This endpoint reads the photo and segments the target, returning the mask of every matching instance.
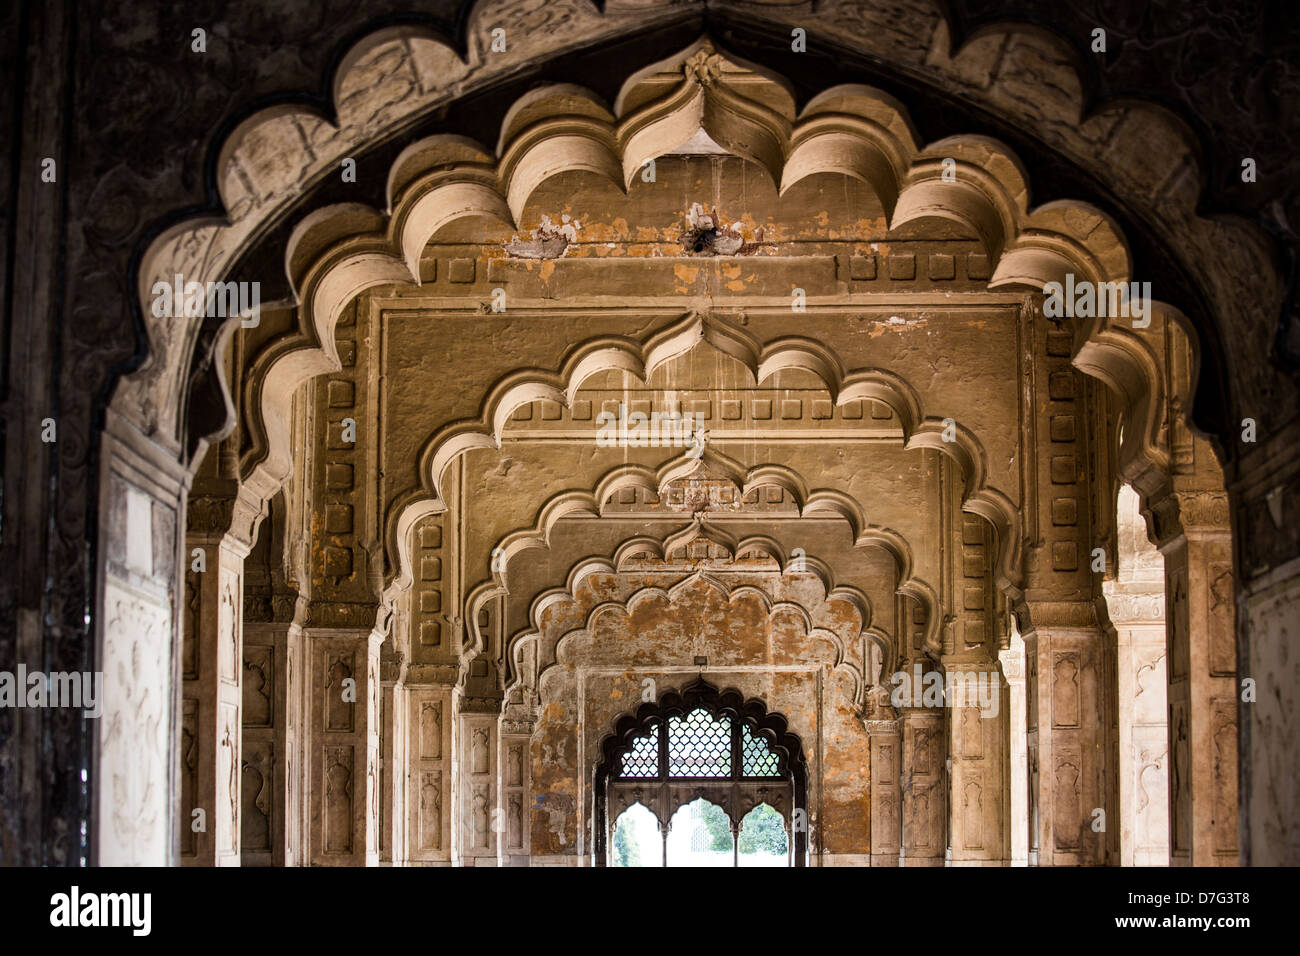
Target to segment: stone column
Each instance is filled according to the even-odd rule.
[[[499,700],[461,696],[459,700],[458,727],[459,745],[456,752],[454,779],[458,803],[454,841],[457,862],[463,866],[497,866],[497,847],[503,824],[503,815],[499,808],[497,797]]]
[[[903,768],[901,789],[903,846],[901,864],[905,866],[943,866],[945,861],[946,839],[946,801],[944,739],[945,714],[942,708],[903,708],[901,712]]]
[[[0,805],[14,799],[17,827],[8,843],[0,832],[0,848],[28,846],[21,856],[15,849],[7,859],[27,865],[76,864],[80,835],[71,831],[42,845],[39,820],[62,821],[79,785],[77,747],[96,748],[90,778],[89,864],[106,866],[171,866],[180,863],[180,835],[189,832],[190,814],[174,797],[182,789],[177,757],[181,704],[180,686],[186,597],[179,583],[189,552],[184,552],[187,475],[178,463],[110,409],[103,440],[99,478],[99,528],[101,548],[95,624],[99,655],[94,665],[103,673],[102,714],[82,724],[78,716],[62,723],[58,711],[11,710],[12,734],[5,734],[0,716],[0,764],[15,753]],[[40,607],[40,581],[34,580],[34,603],[18,613],[17,656],[33,670],[45,669],[43,641],[58,629],[46,629]],[[6,493],[5,507],[32,508],[31,500]],[[12,581],[20,587],[36,568],[12,569]],[[11,540],[27,534],[16,522],[5,530]],[[60,668],[73,666],[66,658],[54,658]]]
[[[1114,577],[1102,583],[1109,619],[1116,634],[1117,727],[1120,823],[1120,861],[1122,865],[1167,866],[1169,861],[1168,772],[1168,727],[1166,697],[1165,569],[1163,560],[1150,539],[1138,493],[1126,484],[1118,491],[1116,513],[1116,565]]]
[[[1005,866],[1009,863],[1008,776],[1008,693],[996,663],[945,661],[946,674],[953,690],[948,702],[951,764],[951,838],[952,866]]]
[[[1162,535],[1159,549],[1165,558],[1169,747],[1171,865],[1236,865],[1238,850],[1237,785],[1237,701],[1234,580],[1228,502],[1224,491],[1178,491],[1152,506]],[[1176,502],[1177,522],[1168,514]]]
[[[894,719],[866,719],[865,724],[870,742],[871,866],[897,867],[900,863],[900,840],[901,830],[900,807],[900,720]]]
[[[505,866],[529,866],[529,829],[528,825],[530,801],[528,796],[530,787],[529,761],[532,727],[530,722],[503,718],[500,724],[500,768],[498,790],[503,823],[498,844],[499,864]]]
[[[379,650],[384,637],[372,630],[340,628],[310,627],[304,630],[310,661],[310,821],[309,864],[319,866],[357,866],[378,864],[378,805],[377,782],[379,755]]]
[[[405,805],[409,762],[410,734],[408,727],[408,695],[405,683],[406,662],[390,650],[387,641],[381,650],[380,673],[380,737],[381,743],[379,793],[380,801],[379,844],[381,865],[405,865],[407,861],[407,810]]]
[[[1030,619],[1022,627],[1027,663],[1027,713],[1031,784],[1031,820],[1036,831],[1031,837],[1031,857],[1036,848],[1038,865],[1102,865],[1108,863],[1106,827],[1119,825],[1115,807],[1110,805],[1108,774],[1113,772],[1112,745],[1109,732],[1108,695],[1105,690],[1105,636],[1097,621],[1096,609],[1091,603],[1036,603],[1029,606]]]
[[[1300,737],[1300,704],[1293,689],[1300,684],[1300,654],[1295,653],[1300,635],[1300,560],[1292,559],[1287,563],[1258,574],[1242,594],[1242,617],[1238,633],[1247,638],[1242,649],[1243,676],[1255,679],[1255,699],[1243,704],[1244,741],[1248,746],[1243,777],[1244,842],[1241,863],[1257,866],[1300,866],[1300,827],[1294,812],[1300,804],[1300,776],[1296,769],[1296,742]],[[1288,494],[1300,500],[1300,483],[1289,486]]]
[[[1129,581],[1107,582],[1103,585],[1112,624],[1117,632],[1119,794],[1120,798],[1121,864],[1127,866],[1168,866],[1169,860],[1168,735],[1165,664],[1166,651],[1163,582],[1154,591]]]
[[[1027,866],[1029,841],[1028,774],[1025,681],[1025,644],[1013,624],[1010,646],[999,654],[1003,676],[1008,686],[1009,774],[1008,802],[1010,826],[1010,861],[1012,866]]]
[[[294,621],[250,621],[245,624],[243,647],[241,798],[241,865],[293,866],[299,862],[301,854],[300,810],[302,797],[299,756],[302,716],[298,689],[302,659],[302,629]]]
[[[408,738],[405,808],[406,816],[406,858],[411,865],[451,865],[453,799],[451,789],[455,731],[453,696],[457,670],[456,665],[433,665],[411,664],[407,669],[406,686]]]
[[[186,603],[183,621],[181,742],[180,761],[182,808],[179,823],[182,863],[188,865],[239,866],[241,853],[242,755],[243,591],[244,560],[250,552],[263,507],[231,479],[211,478],[197,481],[189,504],[186,543]]]
[[[1253,866],[1300,866],[1300,824],[1295,809],[1300,806],[1300,775],[1297,771],[1297,743],[1300,733],[1300,653],[1296,653],[1300,638],[1300,422],[1293,421],[1273,432],[1274,424],[1261,416],[1259,426],[1270,433],[1257,444],[1243,444],[1230,474],[1233,525],[1236,536],[1237,597],[1238,676],[1235,695],[1239,702],[1241,761],[1240,786],[1241,840],[1239,863]],[[1260,415],[1267,410],[1254,409],[1249,414]]]

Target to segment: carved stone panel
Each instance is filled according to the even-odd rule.
[[[418,847],[423,850],[438,850],[442,848],[443,808],[442,799],[442,775],[440,771],[423,771],[419,774]]]
[[[244,648],[243,714],[243,726],[259,728],[270,727],[274,724],[275,677],[274,647],[246,644]]]
[[[1053,684],[1052,688],[1053,724],[1054,728],[1078,727],[1080,717],[1079,657],[1077,653],[1067,652],[1053,655]]]
[[[321,784],[323,796],[323,829],[324,851],[328,854],[351,854],[353,850],[354,748],[350,746],[332,746],[325,749],[324,772]]]
[[[324,688],[325,731],[353,732],[355,726],[357,699],[357,683],[354,675],[355,655],[353,651],[334,651],[329,654],[327,660],[327,682]]]
[[[245,744],[242,765],[241,854],[271,854],[273,826],[272,821],[274,793],[276,777],[272,742],[265,742],[253,747]]]
[[[198,712],[199,702],[192,698],[185,698],[182,703],[181,743],[180,754],[181,797],[179,818],[180,838],[180,851],[182,858],[194,856],[197,852],[197,833],[195,829],[193,812],[196,808],[196,797],[198,790],[198,736],[199,729]]]
[[[1054,841],[1056,849],[1075,850],[1080,849],[1080,834],[1085,825],[1085,817],[1082,804],[1082,762],[1077,751],[1069,747],[1058,747],[1053,772],[1053,785]]]
[[[110,579],[105,585],[106,618],[103,642],[103,713],[97,720],[100,735],[97,774],[102,782],[98,791],[99,813],[99,861],[101,865],[165,865],[169,855],[168,806],[170,788],[166,771],[172,759],[169,743],[171,700],[165,689],[170,686],[171,616],[167,607]]]
[[[419,704],[419,753],[422,758],[436,760],[442,757],[442,701],[426,700]]]

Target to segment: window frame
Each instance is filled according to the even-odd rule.
[[[608,866],[608,849],[616,820],[627,807],[639,802],[651,811],[664,829],[678,808],[702,796],[721,807],[730,820],[736,839],[745,816],[763,802],[777,810],[787,820],[792,866],[807,866],[808,828],[792,826],[801,809],[807,822],[807,767],[800,738],[791,732],[783,715],[768,712],[762,700],[746,699],[735,688],[722,691],[701,678],[678,691],[666,691],[657,702],[644,704],[633,714],[624,714],[601,744],[601,760],[594,772],[593,863],[597,866]],[[698,709],[708,712],[714,720],[727,719],[730,725],[731,773],[726,776],[670,776],[669,721],[672,717],[684,718]],[[637,739],[650,733],[659,726],[657,775],[629,777],[622,776],[622,757],[633,749]],[[743,776],[743,737],[745,728],[768,743],[768,750],[777,757],[778,774],[765,776]]]

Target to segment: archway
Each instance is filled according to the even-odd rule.
[[[621,816],[632,806],[653,807],[662,832],[664,865],[740,865],[742,824],[761,806],[780,817],[791,851],[789,865],[806,866],[808,845],[807,767],[800,739],[788,731],[784,717],[769,713],[761,701],[744,699],[737,690],[722,691],[699,679],[621,717],[601,747],[602,760],[596,767],[595,865],[609,865],[609,841]],[[706,836],[705,845],[690,844],[696,829]],[[755,847],[747,863],[767,854]],[[751,824],[757,829],[767,818],[760,813]],[[718,833],[718,820],[726,827]]]
[[[1030,357],[1055,403],[1077,398],[1069,360],[1105,373],[1122,398],[1139,451],[1155,443],[1154,372],[1131,339],[1104,322],[1066,332],[1050,328],[1021,291],[1072,267],[1101,280],[1128,277],[1122,238],[1105,217],[1080,207],[1028,210],[1024,180],[1008,152],[985,142],[941,142],[924,151],[907,141],[905,117],[873,91],[839,90],[794,115],[792,102],[782,103],[780,84],[704,48],[691,51],[670,103],[651,100],[627,108],[619,125],[602,116],[585,93],[547,91],[520,102],[511,124],[505,125],[499,162],[476,146],[444,140],[420,145],[393,167],[391,222],[338,214],[339,210],[304,223],[292,242],[290,273],[304,300],[298,315],[286,310],[262,332],[241,338],[241,353],[250,361],[238,372],[246,427],[236,454],[217,455],[196,489],[217,491],[211,547],[221,558],[215,600],[238,606],[239,572],[269,494],[283,482],[326,489],[319,521],[328,540],[298,576],[329,596],[307,613],[306,626],[318,628],[325,657],[305,668],[309,675],[345,668],[365,677],[362,698],[374,714],[382,689],[402,712],[400,686],[415,664],[422,677],[450,689],[444,703],[465,708],[462,732],[485,779],[453,795],[429,796],[429,818],[443,827],[442,805],[472,807],[472,822],[465,830],[478,859],[499,854],[481,821],[493,798],[490,781],[510,751],[487,725],[499,715],[501,659],[489,640],[466,655],[463,636],[499,626],[492,608],[466,605],[460,583],[440,583],[454,524],[435,519],[452,511],[445,482],[464,500],[468,475],[482,476],[484,455],[507,469],[507,423],[536,408],[539,420],[574,428],[580,388],[591,375],[630,374],[648,387],[661,362],[656,347],[676,339],[707,338],[752,371],[754,382],[804,397],[779,396],[781,419],[774,419],[771,398],[744,397],[767,404],[764,421],[797,421],[809,429],[843,425],[851,407],[862,421],[883,405],[888,427],[912,447],[938,452],[932,475],[947,524],[940,533],[956,554],[942,570],[943,613],[907,622],[908,608],[895,614],[897,632],[922,623],[928,653],[953,657],[953,662],[996,670],[989,653],[1006,618],[1005,600],[1019,601],[1029,584],[1017,553],[1025,542],[1016,522],[1037,507],[1032,524],[1053,529],[1042,536],[1051,573],[1071,576],[1065,614],[1039,589],[1032,635],[1073,628],[1090,641],[1098,622],[1082,614],[1092,596],[1080,558],[1091,532],[1085,498],[1072,492],[1021,498],[1013,489],[1022,480],[1009,465],[1021,450],[1011,443],[992,452],[973,436],[997,433],[934,414],[888,376],[855,375],[863,368],[799,341],[795,347],[767,348],[773,336],[750,338],[701,320],[665,328],[663,339],[622,333],[621,340],[592,338],[590,351],[483,373],[494,388],[467,393],[470,414],[443,415],[422,454],[413,457],[408,434],[397,471],[410,487],[391,480],[380,493],[376,450],[363,455],[345,448],[347,428],[379,414],[348,374],[348,358],[365,357],[367,330],[384,328],[383,308],[401,309],[400,294],[364,297],[366,315],[357,293],[417,278],[462,307],[491,288],[493,267],[509,277],[510,295],[547,271],[546,256],[491,257],[485,277],[471,255],[426,256],[430,244],[453,249],[466,244],[458,223],[468,215],[522,224],[530,204],[547,200],[546,184],[554,174],[542,146],[562,153],[566,170],[590,188],[593,178],[612,174],[624,189],[642,167],[630,145],[648,129],[664,132],[654,149],[670,146],[694,114],[681,104],[701,100],[710,111],[730,107],[727,123],[700,125],[708,135],[737,147],[745,136],[767,144],[738,160],[765,168],[783,191],[831,174],[867,182],[886,218],[890,255],[851,248],[824,281],[845,283],[848,291],[838,302],[813,302],[808,321],[829,328],[870,281],[933,283],[959,277],[983,288],[1008,331],[1034,330],[1044,353]],[[1084,418],[1059,414],[1036,423],[1060,448],[1046,461],[1042,487],[1077,485]],[[342,714],[320,733],[347,732],[354,761],[346,790],[372,778],[380,732],[377,715],[351,723]],[[758,290],[734,322],[769,327],[793,312],[780,296]],[[564,123],[583,129],[582,135],[528,125],[558,96],[573,110]],[[295,428],[318,429],[321,450],[313,463],[295,462],[283,449],[310,445],[291,437]],[[510,238],[511,247],[544,251],[559,240],[541,226],[533,238]],[[739,104],[724,80],[740,73],[762,94]],[[908,242],[941,242],[959,245],[958,260],[949,252],[901,252]],[[970,813],[971,838],[959,851],[982,852],[985,821]],[[227,651],[238,638],[238,625],[215,627],[213,651]],[[966,179],[944,193],[943,161],[952,157]],[[870,327],[883,338],[896,325],[914,331],[911,320],[889,315]],[[857,128],[849,132],[833,128],[827,116],[857,110]],[[397,640],[419,614],[419,648],[408,650]],[[303,394],[302,383],[332,370],[325,392]],[[863,138],[863,116],[878,119],[890,135]],[[304,423],[293,404],[311,401],[318,423]],[[358,849],[365,834],[354,833],[349,841],[333,843],[322,833],[318,843]],[[919,735],[928,741],[957,732],[946,724]],[[230,762],[218,731],[210,757]],[[687,288],[695,299],[722,295],[717,289]],[[432,782],[438,757],[420,755]],[[235,702],[217,686],[212,693],[228,710]],[[761,432],[757,412],[746,412],[746,427]],[[506,183],[502,193],[490,182],[489,165]],[[1099,416],[1118,414],[1094,394]],[[852,156],[843,170],[834,164],[843,148]],[[628,388],[626,382],[597,382],[610,391]],[[689,264],[710,280],[718,269]],[[993,576],[1002,589],[998,597],[986,583]],[[725,422],[730,409],[717,408],[717,417]],[[492,315],[486,302],[474,315]],[[969,741],[983,754],[976,732]],[[962,806],[985,806],[969,797]],[[564,134],[547,143],[545,132]],[[384,660],[379,647],[396,654]]]

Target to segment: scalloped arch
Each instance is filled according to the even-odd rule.
[[[712,469],[729,475],[734,483],[745,491],[771,484],[789,493],[800,507],[800,517],[832,516],[848,524],[855,548],[877,547],[892,557],[898,570],[899,583],[895,591],[917,602],[927,613],[926,647],[938,649],[940,621],[938,593],[931,584],[913,574],[913,551],[904,537],[891,529],[869,524],[860,504],[849,495],[833,490],[809,491],[802,477],[784,466],[760,465],[746,471],[731,460],[706,449],[704,462]],[[466,596],[472,653],[480,653],[486,644],[477,629],[477,611],[486,601],[509,593],[508,570],[512,559],[528,549],[550,549],[552,531],[565,516],[601,516],[601,504],[622,488],[635,487],[658,494],[680,473],[671,460],[654,473],[644,466],[628,464],[615,467],[599,480],[594,493],[575,488],[553,496],[540,509],[533,527],[518,529],[503,536],[493,551],[492,577],[473,586]],[[610,557],[588,557],[571,568],[563,589],[554,589],[534,598],[530,618],[546,609],[538,604],[558,591],[571,593],[588,573],[620,571],[629,555],[646,554],[661,560],[667,558],[669,540],[707,524],[711,536],[719,533],[718,523],[695,520],[682,530],[668,535],[663,541],[644,534],[625,539]],[[830,565],[812,555],[804,555],[805,566],[819,577],[827,594],[842,594],[858,611],[867,629],[872,620],[871,601],[860,590],[837,583]],[[763,546],[784,571],[791,561],[777,541],[759,535],[733,541],[733,555],[748,546]]]
[[[208,163],[216,190],[211,212],[165,223],[142,254],[135,275],[151,348],[142,366],[122,380],[113,399],[123,413],[170,446],[181,447],[186,376],[197,337],[197,323],[182,323],[179,333],[150,319],[147,294],[154,281],[179,272],[200,283],[219,280],[247,242],[284,214],[306,183],[315,182],[364,143],[382,138],[451,99],[510,74],[531,59],[560,54],[634,32],[642,25],[641,7],[578,2],[565,5],[567,45],[557,46],[545,30],[553,14],[545,4],[519,6],[503,0],[480,0],[450,40],[420,26],[389,27],[361,38],[338,59],[327,86],[333,95],[332,108],[279,104],[248,115],[211,149]],[[909,62],[924,52],[924,67],[951,81],[954,91],[1024,127],[1041,129],[1047,147],[1114,184],[1118,193],[1150,219],[1170,223],[1184,239],[1186,264],[1204,261],[1227,227],[1241,241],[1242,255],[1266,273],[1271,252],[1261,230],[1248,224],[1215,222],[1197,217],[1201,161],[1194,136],[1184,122],[1159,105],[1122,97],[1086,104],[1077,59],[1062,39],[1027,23],[987,24],[956,42],[941,4],[919,1],[913,15],[891,19],[889,30],[867,29],[877,12],[826,5],[812,9],[754,4],[764,24],[779,31],[793,24],[834,34],[837,43],[872,56]],[[902,108],[885,95],[859,86],[815,95],[800,113],[785,152],[782,188],[806,170],[840,172],[870,182],[888,208],[894,182],[902,184],[918,141]],[[991,53],[1013,38],[1056,71],[1044,97],[1030,108],[989,66]],[[1271,316],[1276,284],[1258,283],[1256,299],[1242,302],[1234,287],[1207,285],[1205,292],[1224,314]],[[1097,165],[1106,130],[1125,115],[1151,134],[1107,147],[1105,166]],[[1171,184],[1142,151],[1152,141],[1168,150],[1168,165],[1190,169],[1191,175]],[[488,53],[488,30],[508,12],[513,35],[508,51]],[[406,96],[385,95],[392,75],[378,64],[388,59],[418,83]],[[857,121],[883,127],[872,133],[840,129],[855,112]],[[1022,280],[1038,271],[1032,262],[1003,272]],[[873,114],[847,105],[853,97],[880,105]],[[915,42],[898,45],[898,35],[910,32]],[[884,147],[893,142],[909,147],[897,154]],[[219,362],[214,364],[219,387],[226,388]],[[620,93],[620,112],[629,97]]]
[[[635,154],[632,174],[643,159],[677,146],[676,132],[649,150],[647,132],[680,120],[699,125],[704,104],[715,102],[718,111],[780,139],[779,149],[760,148],[753,136],[748,140],[768,164],[779,162],[776,178],[784,190],[804,177],[843,164],[845,137],[859,137],[864,147],[907,167],[891,168],[902,179],[890,225],[894,231],[933,215],[964,223],[982,239],[995,261],[1009,248],[1017,257],[999,283],[1057,276],[1062,261],[1105,282],[1127,280],[1127,252],[1116,262],[1100,244],[1119,240],[1114,229],[1068,230],[1060,223],[1076,224],[1053,207],[1029,213],[1027,185],[1020,162],[1004,146],[986,137],[949,137],[917,153],[909,122],[895,100],[861,85],[832,88],[811,102],[797,122],[727,87],[729,60],[704,40],[680,55],[685,61],[677,91],[649,101],[611,127],[571,85],[530,92],[511,117],[514,126],[539,114],[516,131],[497,163],[460,137],[433,137],[405,149],[390,174],[391,210],[383,233],[340,240],[303,272],[287,264],[301,300],[301,331],[286,344],[268,351],[252,376],[282,381],[277,388],[254,388],[253,448],[245,457],[245,470],[266,469],[269,481],[280,482],[288,473],[287,462],[272,450],[283,446],[285,414],[273,410],[298,381],[339,367],[332,347],[334,323],[348,300],[378,284],[418,284],[418,257],[431,238],[448,223],[475,217],[515,224],[526,198],[546,177],[578,168],[611,174]],[[593,342],[584,354],[574,354],[559,375],[544,373],[520,383],[501,383],[489,399],[483,429],[463,423],[442,436],[432,462],[435,497],[442,470],[461,452],[498,441],[504,422],[519,404],[565,394],[570,401],[579,381],[596,369],[620,368],[645,380],[660,364],[704,339],[750,368],[757,382],[786,367],[814,372],[837,397],[847,381],[835,355],[818,343],[795,339],[772,342],[762,349],[740,329],[685,323],[638,349],[623,341]],[[303,262],[302,241],[333,234],[324,223],[298,233],[286,256],[290,262]],[[884,183],[881,172],[857,167],[846,174]],[[1101,212],[1078,205],[1083,222],[1105,222]],[[916,409],[905,398],[899,410],[906,423],[916,421]],[[956,163],[959,182],[945,182],[943,163]],[[800,161],[787,172],[787,157],[797,146]],[[780,91],[776,81],[758,75],[758,81]],[[547,104],[568,113],[539,113]],[[349,222],[358,222],[357,209],[347,208]],[[893,202],[886,182],[882,201]]]
[[[448,423],[422,447],[419,470],[425,486],[405,493],[389,510],[387,544],[393,568],[388,588],[391,595],[410,586],[412,570],[407,545],[410,531],[421,517],[444,510],[440,489],[442,472],[460,455],[473,449],[499,449],[505,424],[518,406],[544,398],[568,407],[584,377],[612,368],[631,373],[644,382],[655,366],[701,343],[726,343],[731,357],[751,356],[754,381],[763,381],[762,368],[799,367],[819,375],[837,405],[865,399],[883,402],[895,411],[903,429],[903,448],[932,448],[950,457],[958,466],[964,482],[963,509],[988,519],[998,532],[999,556],[997,567],[999,586],[1015,594],[1019,579],[1019,517],[1009,496],[986,483],[987,456],[975,435],[966,427],[952,423],[953,440],[944,440],[952,419],[925,418],[917,392],[900,376],[884,370],[866,369],[843,373],[837,356],[814,343],[788,336],[761,348],[748,333],[717,318],[693,312],[640,345],[620,337],[597,339],[577,346],[558,373],[523,369],[507,376],[487,395],[479,419]],[[867,523],[856,504],[827,492],[814,501],[801,478],[787,486],[800,502],[821,509],[841,508],[858,536],[866,531]],[[702,454],[748,491],[757,481],[783,484],[779,467],[767,464],[758,479],[707,446]],[[657,476],[657,485],[698,468],[698,461],[685,455]],[[648,471],[629,471],[607,479],[650,488]],[[589,496],[547,506],[558,508],[584,507],[598,514],[600,501]],[[883,531],[871,537],[888,547],[897,548],[897,542]],[[898,556],[910,570],[912,560],[899,548]],[[907,594],[920,599],[926,591],[919,586]],[[805,358],[810,352],[823,360],[809,363]]]
[[[729,604],[744,598],[757,598],[771,621],[781,614],[794,613],[803,627],[806,637],[825,639],[834,649],[834,659],[827,661],[833,671],[842,671],[851,681],[853,705],[860,708],[866,689],[864,675],[846,656],[844,639],[829,628],[813,625],[813,613],[801,603],[775,600],[759,586],[748,584],[732,588],[716,577],[699,571],[667,588],[652,586],[641,587],[622,600],[606,600],[597,603],[589,609],[579,627],[567,629],[555,642],[554,651],[544,662],[538,662],[535,686],[540,694],[547,675],[555,669],[564,665],[565,645],[579,638],[592,636],[594,626],[600,617],[611,613],[630,616],[636,606],[646,601],[660,600],[670,605],[675,604],[692,591],[702,587],[714,590]],[[507,698],[521,686],[519,657],[525,642],[540,639],[542,628],[540,617],[534,621],[534,629],[512,637],[507,654],[515,676],[506,686]],[[560,603],[579,603],[573,592],[559,593],[554,589],[534,602],[534,607],[548,608]],[[857,635],[878,643],[880,632],[868,635],[864,624]],[[832,600],[827,595],[818,606]]]
[[[890,210],[891,231],[936,215],[963,224],[980,236],[996,263],[991,288],[1011,288],[1054,280],[1066,268],[1102,281],[1127,281],[1131,260],[1122,237],[1103,213],[1082,203],[1053,203],[1031,210],[1023,168],[1009,149],[983,136],[952,137],[919,149],[910,121],[896,100],[858,84],[822,91],[795,117],[780,107],[780,83],[756,72],[757,82],[772,84],[773,96],[755,99],[728,86],[728,59],[702,42],[683,52],[682,76],[676,91],[640,103],[612,124],[570,88],[539,91],[525,107],[567,98],[566,112],[523,125],[517,134],[504,139],[500,161],[475,144],[449,136],[423,141],[404,151],[389,173],[390,209],[385,216],[348,205],[317,211],[296,230],[285,260],[301,305],[299,330],[268,346],[253,369],[249,390],[254,446],[243,461],[246,486],[263,497],[275,491],[291,471],[286,430],[290,398],[301,381],[338,368],[332,329],[347,301],[376,284],[418,284],[413,265],[429,239],[448,223],[472,216],[514,222],[522,195],[549,176],[567,169],[627,170],[630,142],[671,150],[675,134],[647,138],[646,129],[671,129],[692,117],[770,171],[783,190],[809,175],[832,171],[867,181]],[[254,225],[270,220],[285,203],[281,200],[223,222],[213,216],[179,223],[160,234],[143,257],[137,284],[146,315],[151,279],[186,261],[202,277],[216,277]],[[1098,333],[1099,341],[1076,344],[1081,369],[1102,378],[1136,405],[1132,469],[1159,469],[1150,397],[1159,391],[1141,345],[1123,336]],[[814,347],[790,344],[754,357],[743,336],[714,344],[750,365],[757,378],[778,368],[803,367],[821,376],[841,403],[878,388],[907,424],[909,447],[935,447],[939,420],[925,420],[905,390],[891,389],[873,373],[869,382],[856,382]],[[940,448],[959,460],[967,480],[965,509],[988,518],[1000,532],[999,584],[1014,591],[1021,541],[1007,496],[982,486],[983,464],[977,441],[960,430],[956,448]],[[434,473],[468,449],[496,447],[507,408],[540,398],[571,397],[576,376],[545,375],[523,383],[480,424],[461,424],[439,438]],[[406,502],[388,525],[387,541],[401,580],[407,573],[398,544],[417,518],[441,508],[434,478],[430,498]],[[250,118],[222,147],[220,163],[251,165],[255,129],[283,122],[288,115],[281,107]],[[602,355],[587,355],[588,367],[616,367],[645,376],[658,358],[614,344]],[[359,88],[348,72],[365,59],[364,50],[341,64],[334,91],[344,102]],[[160,376],[152,358],[116,394],[121,399]],[[172,380],[163,393],[179,394],[186,365],[164,349]],[[164,334],[151,330],[153,340],[192,349],[193,330]],[[469,43],[467,58],[453,56],[459,76],[483,49]],[[943,159],[955,161],[960,182],[943,182]],[[438,58],[437,41],[421,38],[421,56]],[[172,402],[149,400],[141,407],[170,409]],[[339,124],[346,123],[353,107],[338,108]],[[187,259],[198,244],[207,249],[200,260]],[[381,48],[388,38],[376,36],[366,50]],[[225,237],[195,244],[191,237]],[[214,369],[225,389],[221,362]],[[973,36],[956,56],[978,41]],[[239,205],[223,190],[228,206]]]

